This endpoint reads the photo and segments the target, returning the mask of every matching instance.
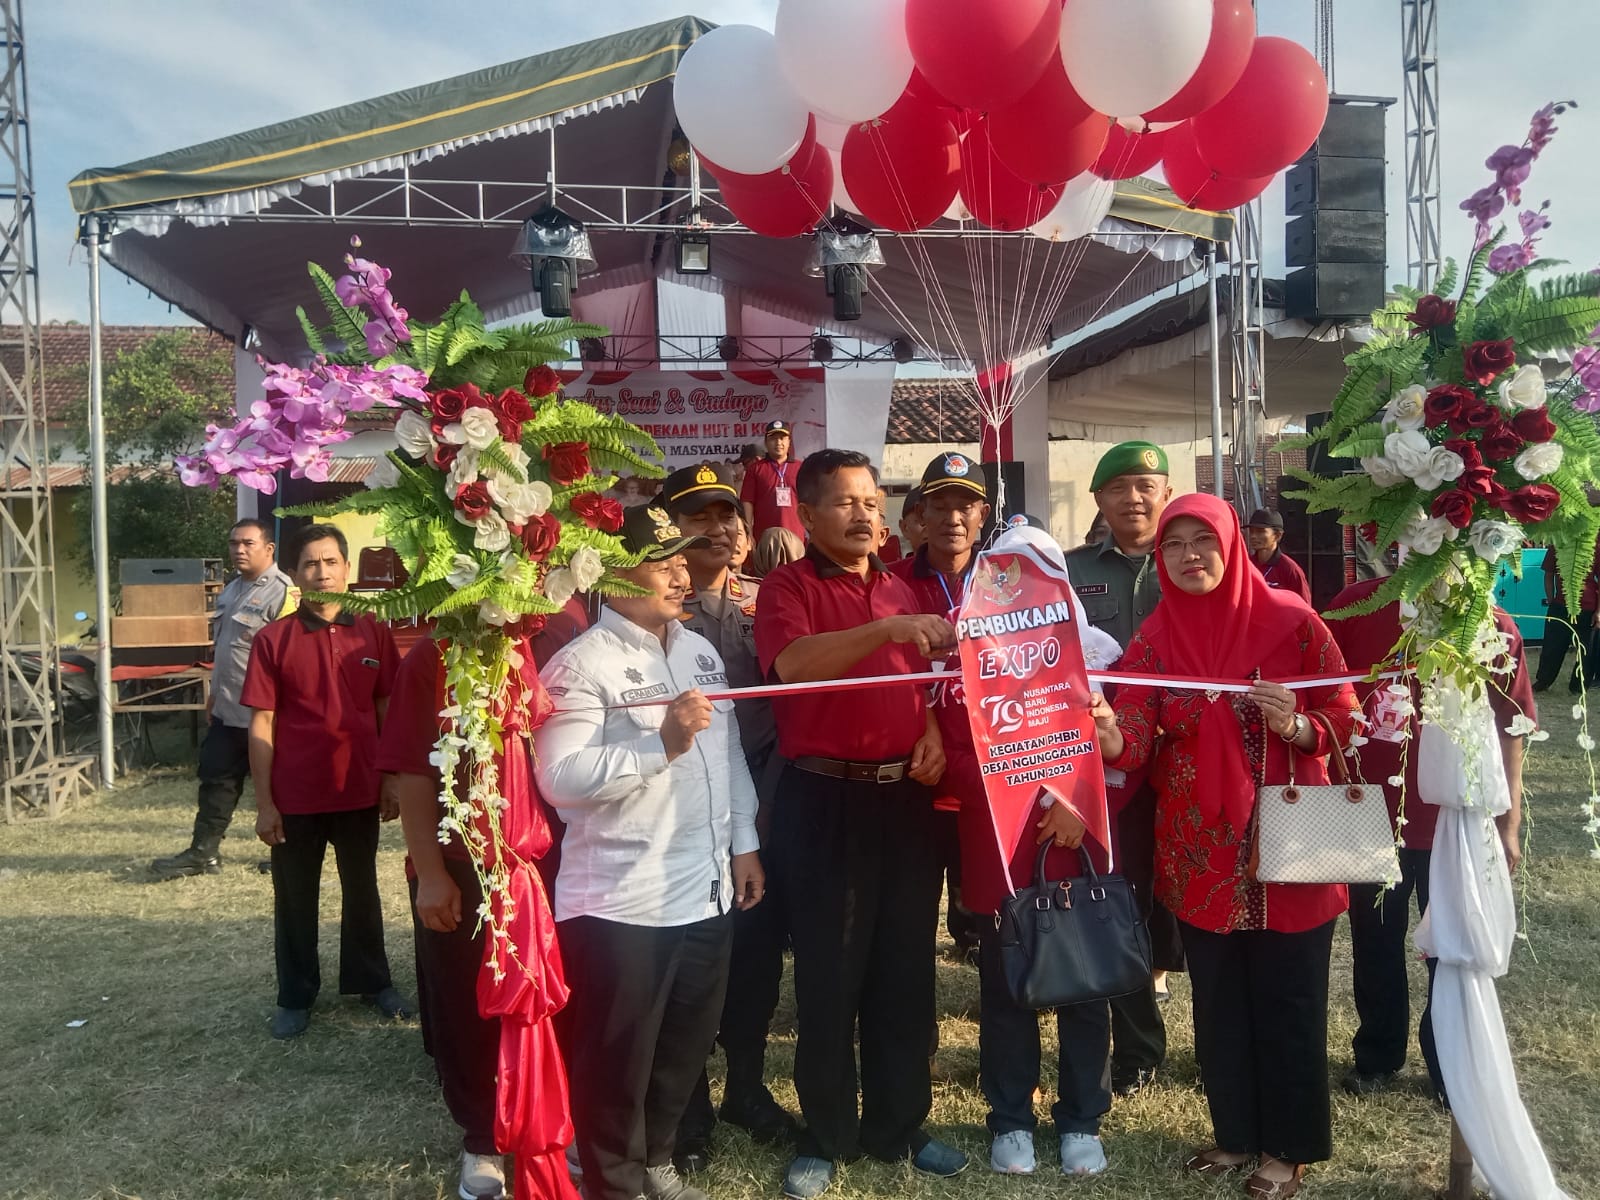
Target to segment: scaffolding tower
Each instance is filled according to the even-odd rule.
[[[1409,284],[1425,291],[1431,288],[1439,276],[1442,260],[1440,244],[1441,228],[1438,85],[1439,81],[1437,0],[1401,0],[1407,195],[1406,236]]]

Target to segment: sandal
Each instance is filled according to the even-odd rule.
[[[1293,1173],[1288,1180],[1273,1180],[1262,1176],[1259,1170],[1249,1176],[1245,1181],[1245,1194],[1255,1200],[1288,1200],[1296,1194],[1304,1176],[1306,1168],[1305,1164],[1293,1164]]]
[[[1220,1148],[1213,1147],[1193,1155],[1184,1162],[1183,1169],[1188,1172],[1205,1176],[1223,1176],[1243,1169],[1250,1161],[1249,1156],[1242,1157],[1235,1161],[1230,1160]]]

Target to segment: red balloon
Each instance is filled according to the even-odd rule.
[[[1118,123],[1111,122],[1105,146],[1090,169],[1097,177],[1108,180],[1122,180],[1144,174],[1161,160],[1164,148],[1165,131],[1133,133]]]
[[[744,225],[754,232],[770,238],[788,238],[807,233],[826,217],[832,202],[833,168],[831,155],[815,152],[806,170],[799,172],[786,172],[782,169],[757,178],[762,185],[754,191],[723,183],[721,195],[725,204]]]
[[[905,91],[904,96],[938,108],[959,109],[960,106],[953,104],[942,95],[928,81],[919,68],[914,67],[913,71]]]
[[[907,0],[906,29],[914,61],[933,89],[952,104],[985,112],[1005,107],[1020,99],[1038,79],[1052,58],[1058,58],[1061,6],[1058,0]]]
[[[1244,178],[1273,174],[1297,160],[1314,143],[1325,122],[1329,103],[1327,79],[1311,53],[1293,41],[1278,37],[1260,37],[1255,41],[1247,67],[1236,84],[1220,101],[1192,119],[1196,143],[1202,158],[1225,176]]]
[[[960,145],[955,127],[945,112],[914,97],[909,91],[879,119],[850,128],[840,154],[840,168],[848,193],[863,215],[885,228],[908,233],[931,224],[943,216],[955,198],[961,181]]]
[[[1163,168],[1169,187],[1187,207],[1217,211],[1233,209],[1258,197],[1274,179],[1274,175],[1243,179],[1221,176],[1200,157],[1191,127],[1186,123],[1169,131],[1165,141]]]
[[[756,175],[735,172],[719,166],[696,150],[704,169],[714,177],[721,191],[731,188],[748,194],[757,192],[782,189],[786,182],[785,171],[802,175],[811,167],[812,159],[818,149],[815,115],[809,115],[804,137],[792,156],[776,170]]]
[[[1039,185],[1021,179],[1005,167],[994,154],[986,122],[976,121],[961,144],[961,197],[967,208],[980,223],[992,229],[1003,231],[1021,231],[1038,222],[1055,206],[1065,188],[1065,184]]]
[[[1013,172],[1029,182],[1050,183],[1072,178],[1091,167],[1105,145],[1110,119],[1093,111],[1075,92],[1057,55],[1033,87],[1014,105],[989,115],[989,132],[996,156]]]
[[[1184,120],[1206,110],[1223,98],[1243,74],[1256,38],[1255,13],[1251,0],[1215,0],[1211,35],[1205,55],[1192,77],[1173,97],[1145,115],[1146,120],[1160,123]]]

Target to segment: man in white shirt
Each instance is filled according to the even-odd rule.
[[[558,652],[540,674],[557,710],[536,733],[539,788],[566,825],[553,903],[568,984],[570,1095],[587,1200],[704,1200],[704,1194],[682,1182],[670,1160],[677,1126],[717,1033],[726,984],[734,908],[751,909],[765,892],[755,827],[756,797],[729,701],[709,701],[701,690],[726,688],[725,666],[713,644],[680,624],[690,581],[682,550],[707,545],[705,538],[684,538],[663,510],[651,504],[628,510],[620,536],[627,550],[643,556],[639,566],[618,573],[644,594],[610,597],[596,625]]]

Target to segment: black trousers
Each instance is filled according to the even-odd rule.
[[[1217,935],[1180,922],[1192,984],[1196,1054],[1200,1060],[1217,1148],[1230,1153],[1264,1153],[1292,1163],[1318,1162],[1331,1157],[1331,1106],[1328,1088],[1327,1047],[1328,978],[1334,920],[1313,929],[1295,933],[1247,930]]]
[[[1410,1036],[1410,995],[1407,967],[1411,900],[1414,893],[1419,916],[1427,910],[1431,850],[1401,849],[1399,853],[1401,875],[1393,890],[1378,885],[1351,885],[1349,915],[1353,960],[1353,993],[1360,1025],[1352,1040],[1355,1068],[1363,1074],[1385,1074],[1399,1071],[1405,1064]],[[1444,1090],[1431,1021],[1431,990],[1437,959],[1426,959],[1430,993],[1418,1029],[1418,1040],[1434,1090],[1442,1095]]]
[[[343,994],[370,995],[392,985],[386,954],[375,858],[378,844],[379,813],[376,805],[359,810],[328,813],[282,815],[285,841],[271,848],[278,1006],[293,1009],[309,1009],[320,990],[321,976],[317,946],[320,886],[326,850],[332,844],[341,887],[339,992]]]
[[[425,1046],[431,1054],[447,1108],[462,1133],[463,1150],[489,1156],[498,1153],[494,1136],[500,1019],[483,1017],[478,1008],[477,983],[484,952],[483,934],[475,916],[483,895],[471,862],[447,858],[444,865],[461,892],[462,919],[449,934],[427,929],[416,915],[417,880],[409,880],[416,952],[420,1014]]]
[[[998,932],[990,925],[980,941],[980,1086],[991,1108],[986,1123],[992,1135],[1037,1128],[1032,1098],[1041,1078],[1040,1017],[1050,1015],[1018,1006],[1007,987],[1001,961]],[[1111,1093],[1108,1060],[1110,1041],[1110,1014],[1106,1003],[1064,1006],[1057,1009],[1059,1097],[1050,1110],[1058,1133],[1098,1134],[1102,1118],[1111,1106]]]
[[[645,1169],[668,1162],[688,1099],[713,1044],[724,997],[732,935],[732,917],[725,915],[687,925],[650,928],[582,916],[559,922],[557,928],[571,998],[567,1007],[570,1100],[588,1200],[633,1200],[645,1193]]]
[[[1577,627],[1575,632],[1564,609],[1558,604],[1552,604],[1546,622],[1533,686],[1542,690],[1550,687],[1558,680],[1568,653],[1576,639],[1582,643],[1582,664],[1574,663],[1571,679],[1575,688],[1581,672],[1585,685],[1593,685],[1600,677],[1600,663],[1596,659],[1593,631],[1595,613],[1587,610],[1581,612],[1574,623]]]
[[[960,953],[977,947],[984,925],[994,922],[965,908],[962,902],[959,815],[955,810],[934,809],[935,834],[940,870],[944,881],[947,900],[945,928]]]
[[[1132,883],[1151,934],[1154,965],[1159,969],[1183,969],[1181,948],[1174,954],[1175,919],[1153,899],[1156,792],[1148,783],[1140,789],[1118,815],[1115,832],[1117,869]],[[1166,1030],[1152,980],[1143,990],[1110,1000],[1111,1060],[1115,1075],[1130,1076],[1140,1070],[1153,1070],[1165,1062],[1167,1046]]]
[[[833,780],[789,766],[779,782],[775,806],[773,844],[790,923],[798,1031],[793,1077],[806,1125],[801,1152],[831,1160],[850,1160],[863,1152],[890,1161],[920,1150],[927,1139],[920,1129],[931,1107],[929,1051],[934,1021],[935,939],[940,882],[930,792],[911,780],[884,785]],[[860,1027],[859,1111],[855,1037]]]
[[[213,717],[200,746],[198,768],[198,803],[191,844],[195,848],[215,853],[226,834],[242,792],[244,781],[249,773],[248,746],[248,730],[226,725]]]

